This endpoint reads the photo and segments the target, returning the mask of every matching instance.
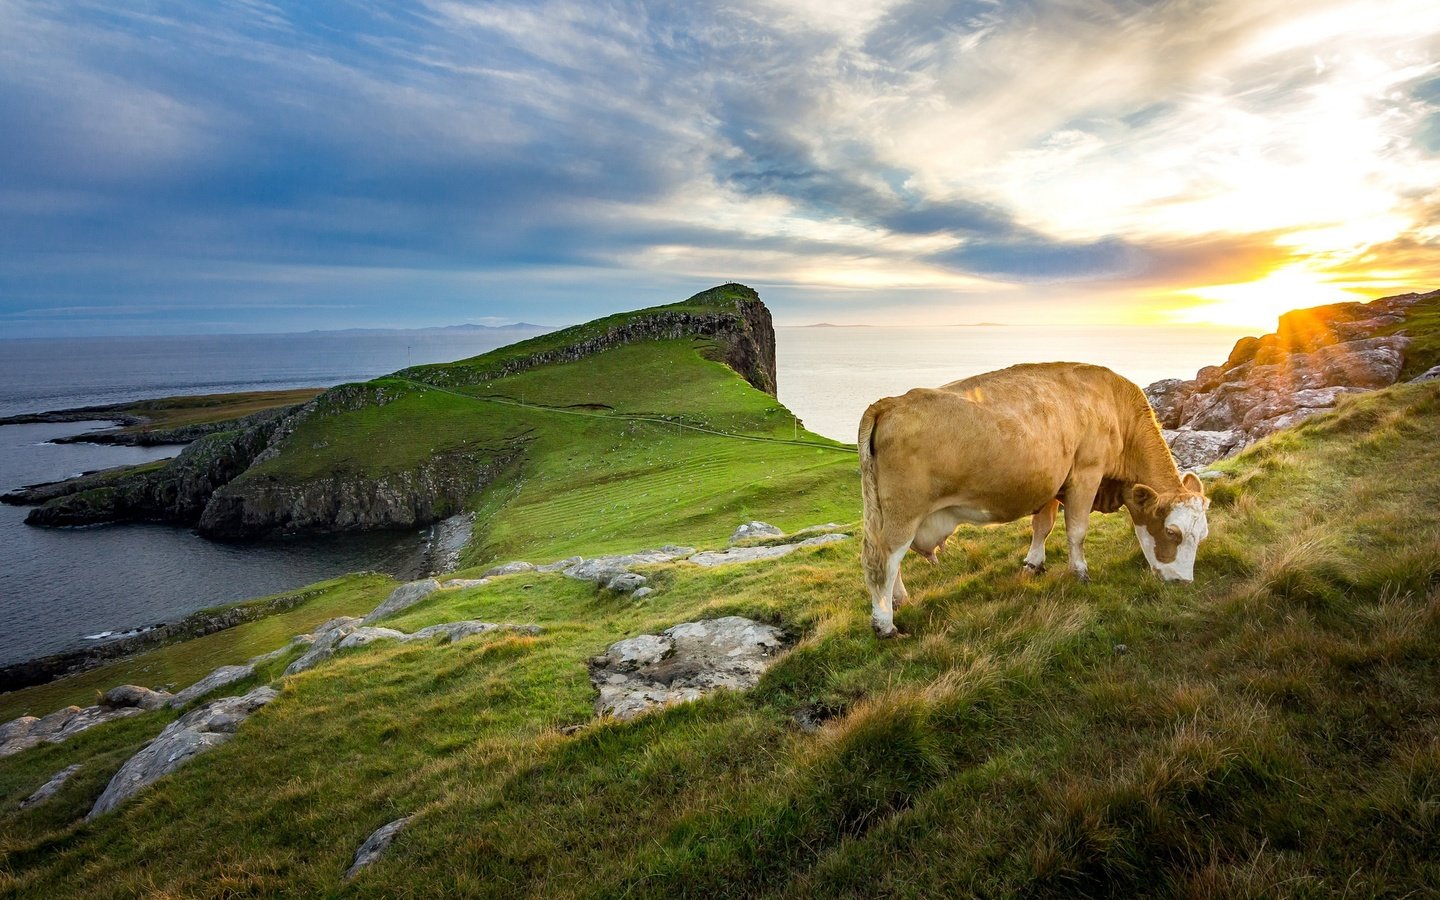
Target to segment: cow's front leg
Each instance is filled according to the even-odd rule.
[[[1024,571],[1035,574],[1045,571],[1045,542],[1052,530],[1058,513],[1060,502],[1056,499],[1049,502],[1032,516],[1032,543],[1024,562]]]
[[[892,606],[897,609],[903,605],[908,604],[910,596],[906,587],[903,581],[903,573],[897,570],[896,576],[892,593]]]
[[[1070,568],[1081,582],[1089,581],[1088,568],[1084,558],[1083,545],[1088,528],[1089,517],[1100,482],[1099,477],[1092,479],[1072,480],[1065,490],[1064,497],[1065,521],[1069,552]]]

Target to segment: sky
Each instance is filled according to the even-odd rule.
[[[731,3],[561,2],[267,3],[260,0],[101,3],[0,1],[0,332],[4,337],[277,331],[524,321],[555,325],[680,298],[727,280],[755,286],[781,324],[1180,323],[1273,326],[1275,314],[1294,307],[1440,287],[1440,2],[1053,0],[741,0]]]

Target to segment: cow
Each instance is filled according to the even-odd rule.
[[[947,384],[937,389],[920,388],[870,404],[861,420],[858,434],[863,504],[863,570],[872,605],[872,624],[880,637],[894,637],[893,607],[910,599],[899,572],[902,558],[911,549],[935,563],[937,553],[959,524],[990,525],[1031,517],[1033,539],[1023,569],[1033,573],[1045,569],[1045,541],[1063,504],[1071,570],[1080,580],[1089,580],[1083,549],[1090,511],[1128,510],[1143,553],[1151,568],[1167,581],[1191,582],[1198,543],[1208,535],[1206,496],[1194,473],[1179,473],[1142,389],[1105,367],[1075,363],[1021,364]]]

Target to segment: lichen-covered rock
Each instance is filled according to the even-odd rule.
[[[382,826],[368,837],[357,851],[351,867],[345,873],[345,880],[353,879],[366,867],[372,864],[384,854],[399,833],[408,823],[412,817],[406,816]]]
[[[606,588],[619,593],[630,594],[646,586],[648,579],[638,574],[625,572],[613,576],[606,584]]]
[[[272,701],[279,693],[272,688],[263,685],[242,696],[222,698],[190,712],[168,725],[157,738],[128,760],[115,775],[86,817],[87,822],[114,809],[139,791],[178,768],[203,751],[231,739],[239,726],[256,710]]]
[[[317,629],[308,650],[286,668],[284,675],[294,675],[305,671],[333,656],[337,644],[360,626],[361,620],[354,617],[337,617],[326,622]]]
[[[411,607],[441,588],[440,582],[433,577],[405,583],[398,587],[378,606],[364,617],[363,621],[367,623],[379,620]]]
[[[663,564],[685,558],[695,553],[695,548],[675,545],[666,545],[662,547],[629,554],[591,558],[562,569],[565,576],[579,580],[589,581],[598,585],[605,585],[617,576],[629,572],[634,566]]]
[[[137,685],[126,684],[114,687],[105,692],[100,702],[101,706],[114,709],[132,707],[147,710],[159,709],[172,699],[172,694],[164,691],[157,691]]]
[[[550,573],[557,572],[576,565],[584,561],[583,557],[577,555],[560,560],[547,564],[534,567],[536,572],[545,573]]]
[[[108,722],[141,714],[147,710],[137,707],[111,708],[97,705],[83,708],[71,705],[43,717],[23,716],[0,726],[0,757],[12,755],[43,743],[58,743],[86,730]]]
[[[792,543],[768,546],[746,547],[732,547],[722,551],[707,551],[695,554],[688,559],[689,562],[705,567],[711,567],[735,563],[745,563],[782,557],[804,547],[819,546],[849,539],[849,535],[834,533],[827,533]]]
[[[742,617],[730,616],[675,625],[658,635],[641,635],[612,644],[603,655],[590,660],[590,678],[599,692],[595,713],[627,720],[655,707],[692,700],[716,689],[745,689],[754,685],[788,643],[781,629]]]
[[[29,809],[52,798],[59,791],[72,775],[81,768],[81,764],[73,764],[61,770],[54,775],[44,784],[19,804],[20,809]]]
[[[517,574],[534,571],[537,567],[531,563],[523,561],[514,561],[495,566],[487,570],[481,575],[485,578]]]
[[[339,641],[335,649],[350,649],[365,646],[375,641],[382,640],[402,640],[409,636],[405,633],[394,629],[363,626],[356,629]]]
[[[750,521],[742,524],[736,528],[729,538],[729,543],[733,544],[742,541],[758,538],[783,536],[784,532],[778,527],[759,521]]]
[[[167,701],[173,709],[182,707],[221,688],[254,676],[255,666],[251,664],[229,665],[218,667],[198,682],[177,693]]]

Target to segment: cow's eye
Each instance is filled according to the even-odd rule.
[[[1177,541],[1181,540],[1182,534],[1180,528],[1174,525],[1168,525],[1166,528],[1166,532],[1169,537]]]

